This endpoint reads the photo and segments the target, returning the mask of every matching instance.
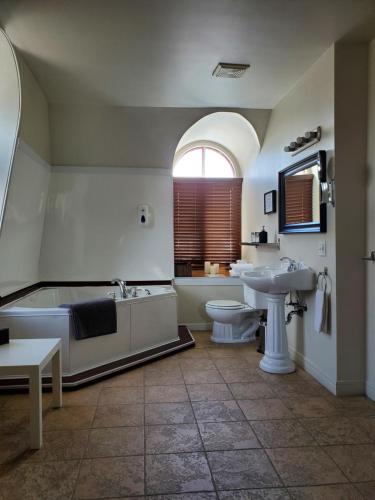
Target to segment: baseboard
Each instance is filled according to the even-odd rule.
[[[366,393],[367,397],[375,401],[375,386],[366,382],[365,386],[366,388]]]
[[[210,331],[212,328],[212,323],[184,323],[190,331],[198,331],[200,330],[205,331]]]
[[[336,395],[336,383],[329,378],[320,370],[318,366],[299,352],[293,348],[289,346],[289,351],[292,358],[297,364],[301,366],[320,383],[329,390],[332,394]]]

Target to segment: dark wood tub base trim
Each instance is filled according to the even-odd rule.
[[[161,346],[154,348],[108,363],[71,375],[66,375],[62,377],[62,381],[63,389],[74,389],[120,373],[125,372],[133,368],[176,353],[177,352],[195,346],[195,340],[190,331],[185,325],[179,325],[178,329],[179,339]],[[28,389],[28,378],[13,378],[6,378],[0,379],[0,392],[21,391]],[[51,389],[51,377],[43,377],[43,389]]]

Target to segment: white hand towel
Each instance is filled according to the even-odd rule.
[[[314,324],[314,330],[318,333],[322,332],[327,327],[326,322],[327,324],[327,296],[325,290],[318,289],[316,290],[315,299]]]

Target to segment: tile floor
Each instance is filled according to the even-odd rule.
[[[63,393],[64,408],[57,410],[50,408],[51,394],[44,394],[44,447],[38,452],[28,451],[28,395],[0,395],[0,500],[45,500],[138,498],[181,500],[244,499],[282,500],[287,499],[334,500],[375,499],[375,403],[362,397],[336,398],[301,369],[287,377],[263,373],[258,369],[259,357],[254,345],[233,346],[215,345],[210,342],[209,332],[194,332],[197,342],[195,348],[113,377],[79,390]]]

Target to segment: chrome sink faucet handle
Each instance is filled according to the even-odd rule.
[[[127,298],[127,291],[126,282],[123,280],[119,278],[116,278],[111,280],[111,284],[114,285],[118,285],[120,289],[121,298]]]
[[[287,268],[288,273],[289,272],[296,271],[297,269],[297,265],[296,261],[286,256],[282,257],[281,256],[280,261],[288,260],[289,264]]]

